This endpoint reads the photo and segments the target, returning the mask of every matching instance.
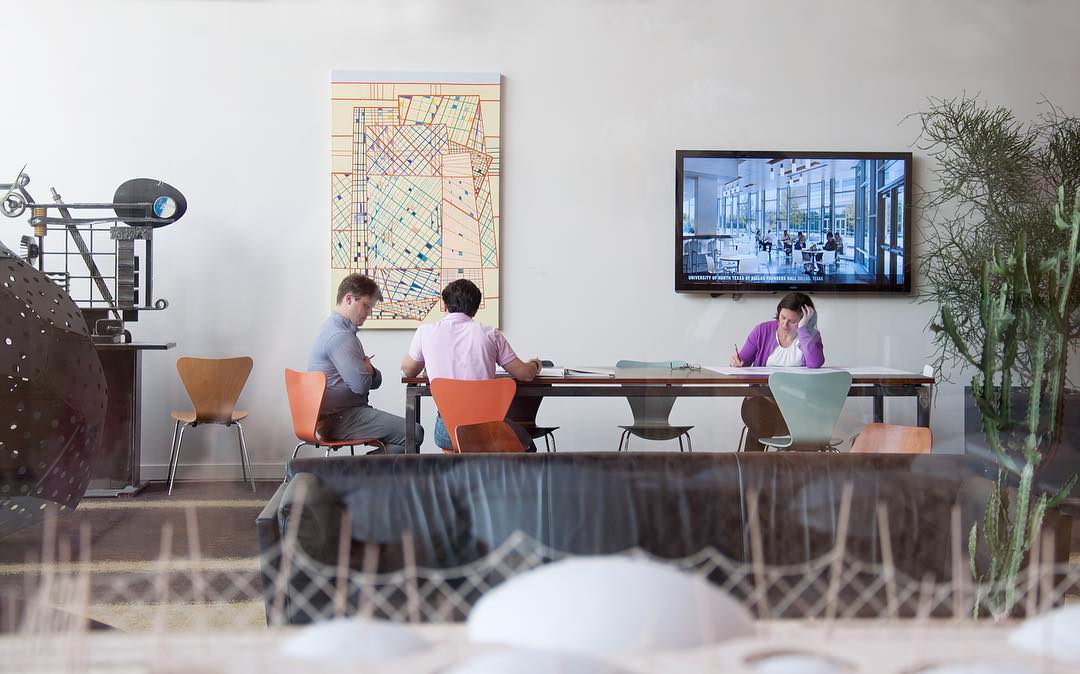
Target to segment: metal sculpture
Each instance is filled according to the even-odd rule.
[[[111,203],[64,203],[57,191],[52,189],[52,203],[35,201],[27,190],[30,176],[22,169],[11,184],[0,184],[0,213],[15,219],[29,210],[33,236],[22,236],[22,258],[68,291],[92,328],[94,342],[130,342],[130,334],[125,329],[125,321],[137,321],[139,311],[166,309],[168,301],[153,298],[153,233],[156,228],[173,223],[183,216],[187,208],[186,199],[178,190],[158,180],[143,178],[129,180],[118,187]],[[64,232],[62,244],[45,246],[49,232]],[[75,218],[75,211],[110,210],[111,214]],[[111,243],[107,248],[99,241],[106,236]],[[111,260],[112,268],[102,269],[105,260]],[[135,245],[141,241],[141,252]]]
[[[31,266],[0,243],[0,537],[43,518],[49,501],[74,509],[85,492],[90,477],[93,454],[99,446],[104,422],[107,393],[104,374],[83,316],[67,292],[44,273]]]

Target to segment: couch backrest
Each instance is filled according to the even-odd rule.
[[[400,546],[404,532],[411,532],[419,566],[441,568],[460,565],[482,557],[518,530],[557,550],[577,554],[612,553],[636,547],[663,558],[685,557],[710,547],[733,559],[751,561],[747,497],[756,490],[766,564],[798,564],[821,556],[834,547],[843,483],[852,482],[853,495],[847,551],[871,563],[880,559],[880,534],[876,511],[878,502],[887,505],[893,553],[899,570],[918,576],[930,572],[940,579],[950,575],[950,519],[953,503],[960,503],[964,532],[982,513],[986,467],[963,456],[769,453],[626,454],[600,453],[562,453],[523,455],[424,455],[299,459],[290,463],[289,474],[312,473],[325,497],[331,493],[351,512],[354,547],[375,542],[389,552]],[[319,531],[337,532],[333,522],[323,523]],[[314,516],[334,518],[334,509]],[[336,550],[336,542],[328,541],[325,550]]]

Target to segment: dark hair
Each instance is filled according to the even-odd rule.
[[[786,294],[778,303],[774,319],[778,319],[781,310],[786,309],[794,311],[801,314],[804,306],[815,308],[812,300],[807,294],[799,292],[794,292]]]
[[[366,296],[372,298],[377,302],[383,299],[381,292],[375,281],[365,275],[357,273],[353,273],[346,276],[339,285],[337,293],[337,303],[340,304],[344,298],[346,294],[350,294],[356,299]]]
[[[478,311],[482,298],[481,291],[473,282],[467,279],[457,279],[446,286],[442,292],[442,298],[448,313],[463,313],[473,318]]]

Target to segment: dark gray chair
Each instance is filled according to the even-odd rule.
[[[544,438],[546,450],[550,452],[557,451],[554,433],[559,427],[538,426],[536,420],[538,410],[543,401],[543,397],[532,397],[516,396],[512,402],[506,418],[519,424],[533,440],[540,438]]]
[[[669,423],[669,416],[675,402],[675,397],[665,396],[626,396],[635,420],[632,425],[620,426],[623,430],[619,443],[618,451],[628,450],[631,435],[650,440],[659,441],[678,439],[681,451],[692,451],[692,444],[689,433],[693,426],[674,426]],[[671,368],[671,361],[656,362],[621,360],[615,364],[620,369]],[[686,439],[686,446],[682,441],[684,435]]]

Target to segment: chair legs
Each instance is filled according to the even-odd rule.
[[[181,422],[176,420],[170,446],[170,455],[167,473],[167,477],[171,476],[174,458],[176,450],[178,435]]]
[[[173,444],[171,448],[168,472],[168,495],[171,495],[173,488],[178,467],[184,432],[189,426],[193,427],[199,424],[195,422],[185,423],[178,420],[175,425],[173,437]],[[237,426],[243,480],[245,483],[249,482],[254,493],[256,488],[253,471],[249,469],[249,461],[242,427],[239,422],[232,422]],[[307,443],[302,443],[294,449],[293,459],[301,446]],[[233,424],[224,424],[228,426]]]
[[[685,451],[689,453],[693,453],[691,437],[689,433],[685,433],[686,441],[687,443]],[[680,448],[680,452],[684,452],[684,448],[682,440],[682,434],[678,438]]]
[[[677,437],[680,449],[680,452],[693,453],[691,435],[687,432]],[[629,445],[632,434],[628,430],[624,430],[620,438],[617,451],[629,451]],[[686,445],[682,444],[684,435],[686,439]]]
[[[250,473],[250,482],[253,493],[256,491],[254,472],[250,466],[250,462],[248,457],[242,425],[238,422],[236,422],[239,438],[242,470],[244,481],[247,482]]]
[[[297,443],[291,458],[295,459],[297,456],[300,448],[306,445],[309,445],[317,449],[323,447],[325,447],[324,457],[329,458],[332,452],[336,453],[342,446],[337,446],[333,447],[329,446],[324,446],[320,444],[314,444],[306,442]],[[346,445],[350,450],[350,454],[355,457],[355,445]],[[373,445],[378,449],[385,449],[385,444],[379,441],[377,445]]]
[[[552,453],[557,453],[557,448],[555,439],[553,433],[548,433],[543,436],[545,441],[545,447],[547,452]]]
[[[740,434],[740,438],[739,442],[737,446],[737,452],[743,451],[745,441],[747,437],[748,433],[748,427],[744,425],[742,429]]]
[[[189,424],[177,421],[178,436],[175,447],[171,453],[168,478],[169,482],[168,489],[168,495],[171,495],[175,478],[176,471],[178,467],[183,436],[185,431]]]
[[[688,454],[693,454],[693,443],[690,439],[690,433],[684,433],[678,436],[678,450],[683,452],[683,435],[686,435],[686,450]]]

